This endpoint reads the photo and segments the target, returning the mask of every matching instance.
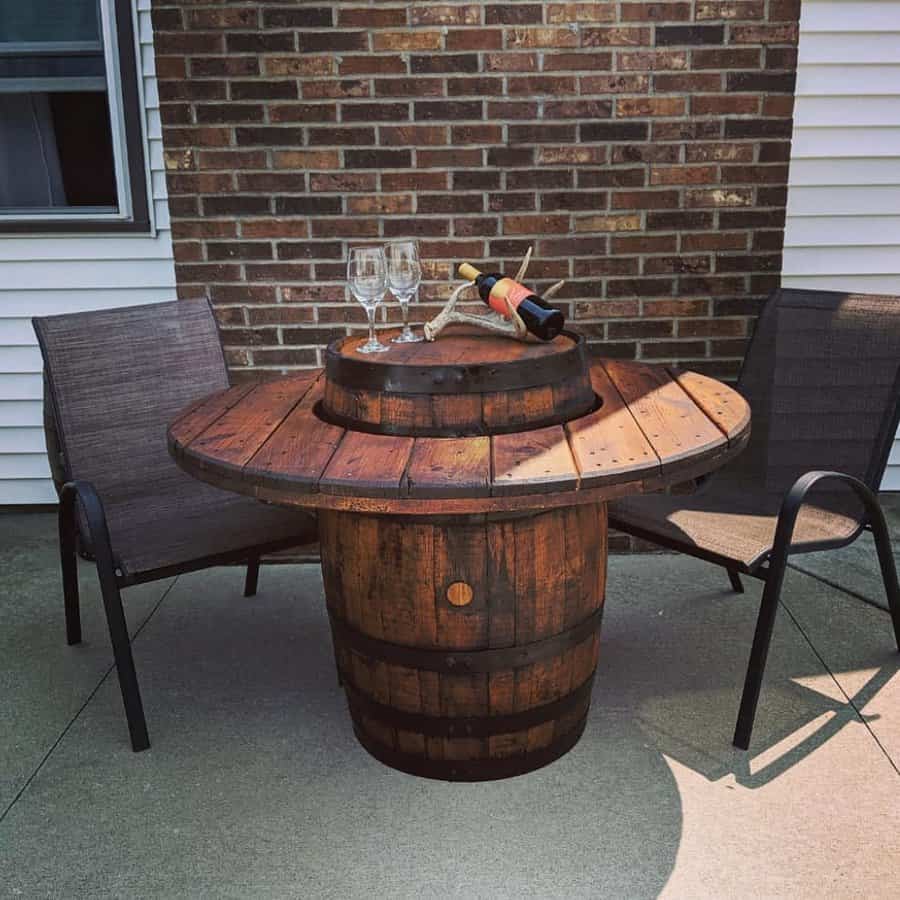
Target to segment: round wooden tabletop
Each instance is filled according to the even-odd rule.
[[[733,389],[705,375],[648,364],[600,359],[592,361],[589,374],[600,407],[563,424],[508,433],[455,438],[387,435],[347,429],[318,415],[326,383],[321,369],[259,384],[242,384],[193,403],[168,427],[169,452],[183,470],[213,485],[282,505],[404,515],[455,515],[557,507],[599,502],[630,494],[655,491],[714,470],[743,449],[750,434],[750,412],[747,402]]]

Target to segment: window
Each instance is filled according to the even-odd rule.
[[[150,226],[131,0],[0,0],[0,233],[148,231]]]

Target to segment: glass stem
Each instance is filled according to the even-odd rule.
[[[376,343],[375,328],[375,307],[366,307],[367,317],[368,317],[369,335],[369,343]]]
[[[397,298],[401,307],[403,327],[403,332],[407,334],[410,330],[409,321],[409,313],[410,297],[403,298]]]

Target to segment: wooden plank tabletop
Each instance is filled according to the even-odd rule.
[[[663,487],[711,470],[741,451],[749,436],[750,406],[735,390],[704,375],[640,363],[596,359],[591,368],[591,381],[599,402],[597,409],[564,425],[485,436],[436,438],[381,435],[343,429],[318,415],[324,380],[319,370],[256,385],[242,385],[194,402],[169,427],[169,449],[177,464],[196,477],[223,488],[286,505],[424,514],[483,512],[592,502]]]

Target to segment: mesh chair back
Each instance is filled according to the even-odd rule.
[[[150,498],[179,475],[167,453],[166,424],[193,399],[228,386],[228,376],[212,310],[207,300],[187,300],[32,319],[42,352],[65,478],[92,481],[107,505],[129,504],[141,496]]]
[[[747,450],[735,463],[729,477],[738,481],[744,490],[756,490],[779,500],[801,474],[813,469],[833,469],[855,475],[876,490],[883,475],[900,413],[900,298],[834,292],[782,289],[771,297],[760,316],[738,386],[750,402],[753,414],[752,438]],[[857,515],[859,511],[855,502],[840,502],[843,511]]]

